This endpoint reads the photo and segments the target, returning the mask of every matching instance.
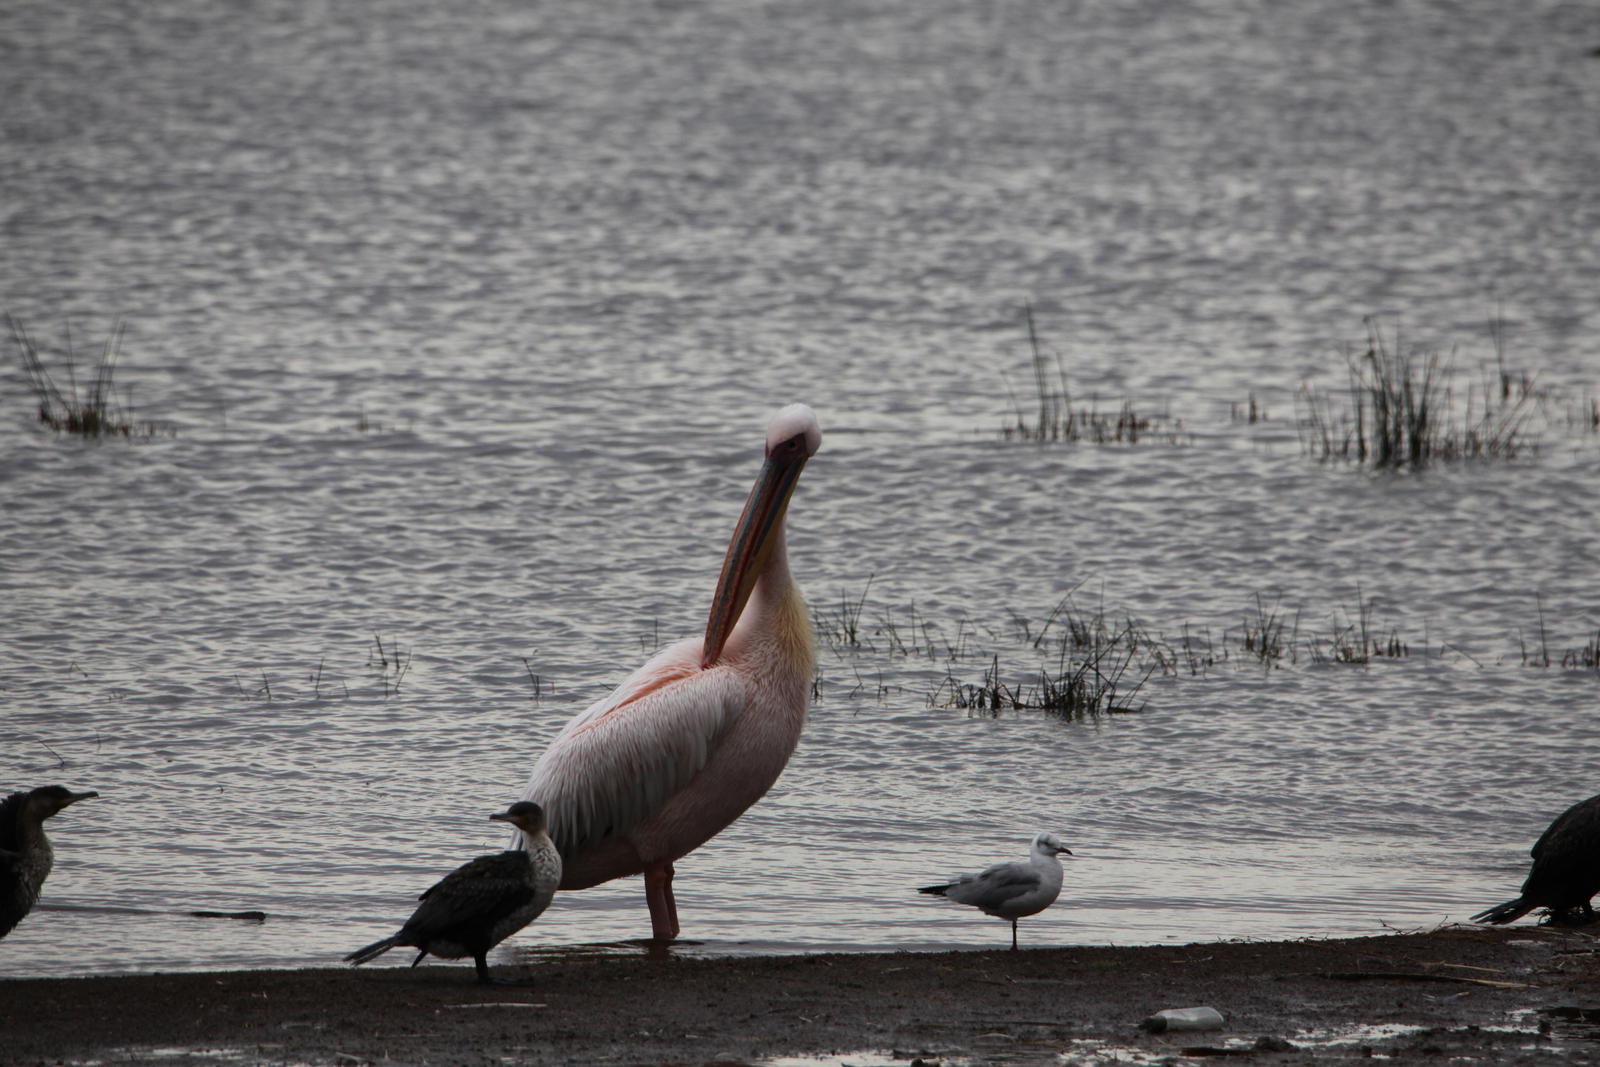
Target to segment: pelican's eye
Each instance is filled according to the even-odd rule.
[[[804,434],[799,434],[792,438],[782,442],[774,449],[774,458],[789,459],[804,453]]]

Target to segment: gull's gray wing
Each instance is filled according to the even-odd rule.
[[[997,908],[1020,896],[1037,891],[1044,881],[1041,874],[1032,864],[1013,862],[993,866],[975,875],[963,876],[943,894],[949,899],[985,910]]]

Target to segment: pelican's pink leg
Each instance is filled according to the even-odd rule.
[[[646,896],[652,923],[653,939],[667,941],[674,940],[680,932],[671,885],[674,869],[671,863],[658,861],[648,864],[645,873]]]
[[[674,865],[668,862],[665,866],[665,874],[664,893],[668,919],[670,924],[672,938],[677,938],[680,932],[680,927],[676,911],[676,904],[672,886],[675,870]]]

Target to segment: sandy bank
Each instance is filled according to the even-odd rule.
[[[0,1060],[9,1064],[79,1062],[508,1064],[749,1062],[796,1055],[840,1054],[852,1064],[910,1061],[1056,1063],[1061,1053],[1088,1063],[1116,1056],[1141,1063],[1185,1056],[1184,1050],[1261,1048],[1235,1055],[1284,1065],[1373,1056],[1441,1063],[1462,1055],[1486,1064],[1600,1060],[1594,1027],[1551,1009],[1600,1008],[1600,959],[1588,934],[1523,926],[1507,930],[1460,928],[1355,940],[980,952],[708,959],[613,957],[570,959],[522,969],[537,984],[527,987],[478,987],[469,967],[238,972],[0,981]],[[1229,1018],[1221,1033],[1144,1036],[1133,1024],[1156,1009],[1212,1004]]]

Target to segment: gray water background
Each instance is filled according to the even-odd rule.
[[[678,869],[684,931],[704,953],[999,946],[1004,925],[912,891],[947,874],[1020,855],[1036,829],[1056,830],[1076,851],[1060,903],[1022,926],[1028,945],[1364,934],[1457,919],[1515,894],[1532,840],[1559,810],[1598,791],[1596,672],[1523,666],[1542,619],[1554,658],[1595,639],[1598,444],[1570,419],[1600,383],[1600,23],[1581,3],[928,3],[9,3],[0,8],[0,299],[57,361],[69,317],[80,358],[126,316],[120,383],[175,436],[91,445],[42,430],[14,349],[0,367],[0,788],[61,782],[103,794],[50,824],[60,854],[41,909],[0,944],[0,976],[323,964],[394,928],[432,879],[504,838],[484,817],[514,798],[547,739],[664,641],[697,632],[771,412],[794,399],[814,405],[826,437],[790,508],[791,563],[824,619],[864,591],[862,648],[826,649],[807,734],[774,792]],[[1290,397],[1302,382],[1339,389],[1365,314],[1399,315],[1409,341],[1457,354],[1457,394],[1494,355],[1484,323],[1501,309],[1512,367],[1540,374],[1539,451],[1511,462],[1380,476],[1301,455]],[[1231,652],[1202,675],[1152,676],[1143,713],[1067,724],[1030,713],[976,718],[928,696],[948,676],[974,683],[995,654],[1017,680],[1034,664],[1010,613],[1039,622],[1074,587],[1076,604]],[[1024,303],[1078,398],[1181,419],[1179,444],[1028,444],[996,433],[1031,392]],[[496,957],[638,938],[649,930],[635,879],[567,896]],[[1361,595],[1412,655],[1363,667],[1313,664],[1304,641],[1338,627]],[[1237,648],[1257,593],[1299,615],[1298,661],[1265,671]],[[966,657],[891,651],[885,627],[913,609],[940,639],[970,638]],[[262,925],[184,918],[190,909],[267,911]],[[1252,425],[1229,417],[1254,392],[1270,417]],[[409,664],[397,690],[373,637]]]

